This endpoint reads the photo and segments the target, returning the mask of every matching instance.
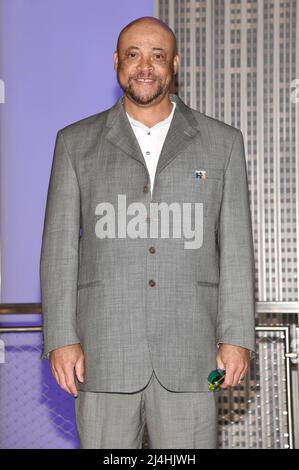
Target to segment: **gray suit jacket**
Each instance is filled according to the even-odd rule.
[[[145,386],[153,370],[164,387],[172,391],[207,391],[207,376],[216,365],[217,343],[223,342],[242,346],[251,350],[254,356],[255,344],[254,258],[244,144],[241,131],[188,107],[175,95],[169,96],[177,105],[158,163],[153,194],[149,190],[149,174],[140,148],[125,112],[121,98],[109,109],[71,124],[60,130],[57,135],[49,185],[42,242],[40,269],[43,316],[43,357],[48,357],[49,351],[68,344],[81,343],[85,357],[85,382],[76,384],[81,391],[136,392]],[[127,208],[133,202],[142,203],[148,210],[151,202],[203,203],[203,242],[199,249],[185,249],[184,238],[149,238],[133,237],[98,238],[95,228],[100,217],[95,209],[100,202],[110,202],[118,212],[118,194],[126,195]],[[205,179],[194,176],[199,169],[206,172]],[[149,226],[152,220],[145,217]]]

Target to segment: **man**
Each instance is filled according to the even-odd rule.
[[[113,59],[118,80],[124,94],[112,108],[65,127],[58,132],[49,186],[41,255],[41,282],[44,328],[43,357],[50,357],[50,366],[57,383],[74,397],[80,448],[141,448],[143,429],[146,421],[150,448],[217,448],[216,395],[208,391],[207,375],[217,367],[227,370],[223,388],[237,386],[247,373],[250,357],[254,352],[254,263],[245,156],[242,133],[237,129],[189,108],[170,89],[179,61],[175,36],[167,25],[151,16],[130,22],[120,33]],[[186,247],[186,237],[156,236],[148,229],[157,219],[158,211],[146,212],[153,202],[180,210],[167,220],[169,229],[176,229],[187,212],[185,204],[189,204],[195,223],[194,237],[200,237],[199,245]],[[132,219],[138,209],[139,215]]]

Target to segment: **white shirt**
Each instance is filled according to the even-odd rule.
[[[156,169],[161,151],[175,111],[176,102],[172,102],[173,106],[172,110],[169,116],[152,127],[150,129],[142,123],[134,119],[126,113],[139,144],[147,166],[150,177],[151,193],[153,192],[153,188]]]

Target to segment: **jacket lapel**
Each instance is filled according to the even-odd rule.
[[[170,94],[171,101],[175,101],[177,103],[173,118],[164,142],[158,162],[156,174],[158,174],[173,160],[183,151],[189,146],[192,140],[199,132],[198,124],[192,113],[191,109],[183,103],[183,101],[176,95]]]
[[[146,164],[140,147],[130,123],[127,117],[125,110],[123,106],[123,95],[109,111],[107,119],[106,126],[108,130],[106,134],[106,138],[109,142],[128,155],[133,158],[134,158],[145,166]]]
[[[198,124],[192,113],[191,109],[183,103],[183,101],[176,95],[170,94],[170,99],[177,103],[176,107],[158,162],[156,174],[160,173],[172,160],[188,147],[192,140],[199,132]],[[126,114],[123,104],[123,95],[109,111],[106,126],[108,129],[106,136],[107,140],[131,157],[136,159],[146,167],[146,163],[135,135]]]

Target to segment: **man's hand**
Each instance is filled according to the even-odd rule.
[[[249,365],[250,350],[242,347],[229,344],[222,343],[219,347],[216,357],[217,368],[225,369],[226,371],[225,378],[220,387],[225,388],[238,385],[245,376],[247,372]]]
[[[78,393],[75,383],[75,374],[80,382],[84,382],[84,355],[80,344],[78,343],[58,348],[50,352],[50,366],[55,379],[59,386],[69,393],[77,397]]]

